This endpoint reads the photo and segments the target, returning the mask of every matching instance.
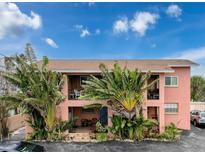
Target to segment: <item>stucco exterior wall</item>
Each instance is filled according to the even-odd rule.
[[[189,130],[190,128],[190,69],[191,68],[187,67],[182,68],[176,67],[171,69],[175,69],[175,73],[159,73],[159,90],[160,96],[159,100],[147,100],[146,93],[145,91],[145,99],[143,107],[143,112],[146,119],[147,115],[147,107],[151,106],[156,107],[158,107],[159,111],[159,116],[160,132],[164,131],[166,125],[172,122],[176,124],[178,128]],[[69,107],[81,107],[88,104],[97,103],[101,103],[106,105],[106,101],[81,100],[68,100],[68,87],[67,76],[65,76],[65,83],[64,87],[63,92],[66,97],[65,101],[58,106],[58,108],[57,113],[62,120],[68,120],[69,118]],[[177,114],[166,114],[164,104],[167,103],[178,103],[178,110],[179,110]],[[165,87],[165,76],[177,76],[178,78],[178,87]],[[108,109],[109,117],[108,121],[108,125],[111,125],[111,119],[112,113],[111,109]]]
[[[8,122],[8,127],[10,132],[14,131],[25,126],[25,115],[21,114],[18,114],[10,117],[8,117],[7,121],[8,119],[7,124]]]
[[[174,67],[176,68],[172,68],[176,71],[173,73],[159,73],[159,90],[160,96],[159,100],[147,100],[146,93],[145,94],[145,99],[143,107],[143,112],[145,117],[147,117],[147,107],[151,106],[156,107],[158,107],[159,111],[159,113],[160,132],[164,131],[166,125],[172,122],[176,124],[178,128],[185,129],[190,129],[190,114],[189,116],[190,106],[189,104],[190,100],[190,68],[186,67],[187,68],[180,68]],[[68,85],[67,78],[65,75],[65,84],[63,90],[63,92],[66,97],[65,101],[59,105],[58,113],[60,116],[62,120],[68,120],[69,118],[69,107],[81,107],[85,105],[95,103],[99,103],[106,104],[106,101],[101,101],[79,100],[68,100]],[[178,103],[178,108],[179,110],[177,114],[166,114],[165,111],[164,104],[166,103]],[[165,76],[177,76],[178,78],[178,87],[165,87]],[[112,116],[112,111],[108,110],[109,115],[108,124],[111,125],[111,121],[110,117]]]
[[[175,73],[165,74],[165,76],[177,76],[178,78],[178,86],[176,87],[165,87],[165,103],[178,103],[178,113],[174,114],[165,114],[165,124],[168,124],[172,122],[176,124],[178,128],[189,130],[190,128],[190,68],[186,67],[182,68],[173,68],[175,71]]]
[[[145,91],[145,97],[143,107],[143,113],[145,118],[147,118],[147,107],[157,107],[159,112],[159,118],[160,132],[162,133],[164,130],[166,125],[172,122],[176,124],[178,128],[189,130],[190,128],[190,68],[188,67],[184,68],[174,67],[176,68],[171,68],[175,70],[175,72],[173,73],[159,73],[159,100],[147,100],[147,95]],[[64,83],[63,89],[62,91],[65,97],[65,101],[59,105],[57,106],[56,113],[57,118],[61,119],[62,120],[68,120],[70,119],[69,114],[69,109],[72,107],[81,107],[85,105],[96,103],[100,103],[106,105],[106,101],[83,100],[68,100],[68,90],[69,88],[67,74],[65,74],[64,77],[65,82]],[[165,109],[164,107],[165,103],[178,103],[178,113],[174,114],[167,114],[165,113]],[[178,87],[165,87],[165,76],[177,76],[178,78]],[[113,112],[108,106],[108,126],[112,125],[111,119]],[[32,129],[27,125],[26,126],[26,134],[31,133]],[[85,115],[77,114],[84,118],[85,118]],[[91,115],[87,113],[86,117],[91,117]],[[17,120],[14,121],[18,124],[21,124],[21,122],[16,122]],[[13,124],[12,120],[11,122],[10,121],[11,125]]]

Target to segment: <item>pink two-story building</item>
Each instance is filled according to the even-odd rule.
[[[62,72],[65,76],[65,83],[64,87],[63,92],[66,97],[65,101],[58,106],[57,113],[58,117],[64,120],[68,120],[73,118],[78,117],[76,124],[76,128],[86,127],[90,125],[93,121],[99,120],[105,124],[111,125],[111,118],[110,118],[113,114],[112,110],[107,107],[100,110],[98,109],[87,109],[81,108],[85,105],[95,103],[102,103],[106,104],[106,101],[83,100],[77,99],[81,94],[82,86],[81,88],[82,81],[87,79],[91,74],[95,76],[100,78],[99,64],[103,63],[103,64],[107,65],[109,69],[113,68],[114,63],[118,63],[122,67],[126,67],[132,70],[137,68],[143,72],[151,71],[152,75],[148,82],[159,78],[159,82],[155,84],[155,85],[152,89],[148,89],[145,94],[144,101],[143,113],[146,118],[151,118],[159,120],[159,126],[160,132],[164,132],[163,131],[166,125],[172,122],[175,123],[178,128],[188,130],[190,129],[190,70],[192,65],[198,65],[188,60],[181,60],[176,60],[49,60],[49,68],[55,71]]]

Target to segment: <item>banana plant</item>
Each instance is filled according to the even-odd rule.
[[[11,58],[11,61],[15,71],[2,73],[2,77],[19,89],[17,93],[7,94],[0,98],[0,99],[8,102],[12,102],[16,104],[24,110],[28,114],[33,118],[32,110],[38,112],[38,115],[42,117],[46,126],[41,125],[41,129],[46,129],[46,131],[51,132],[53,131],[55,127],[56,107],[58,105],[65,99],[61,92],[63,84],[64,79],[62,74],[60,73],[49,70],[47,66],[49,61],[47,57],[43,57],[43,59],[40,63],[36,61],[35,55],[30,46],[27,46],[26,50],[24,54],[17,55]]]

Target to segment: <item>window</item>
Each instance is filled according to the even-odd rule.
[[[176,103],[166,103],[165,106],[165,113],[177,113],[178,111],[178,104]]]
[[[173,76],[169,76],[165,77],[165,86],[178,86],[178,78]]]

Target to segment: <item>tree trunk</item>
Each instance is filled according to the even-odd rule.
[[[136,118],[141,117],[139,116],[143,116],[142,111],[142,107],[141,103],[137,103],[135,107],[136,113]]]

